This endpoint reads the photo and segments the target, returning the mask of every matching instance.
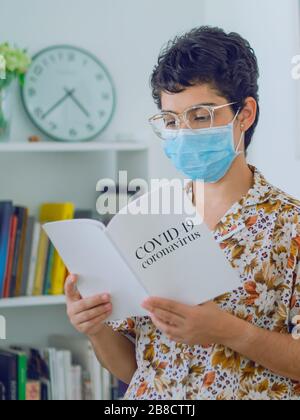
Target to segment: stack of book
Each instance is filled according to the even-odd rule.
[[[100,365],[96,358],[91,345],[85,338],[77,337],[68,337],[52,336],[49,341],[49,347],[44,349],[33,349],[25,347],[12,347],[8,349],[0,349],[0,400],[68,400],[72,401],[89,400],[118,400],[123,398],[127,386],[119,381]]]
[[[93,218],[94,213],[90,210],[75,210],[74,203],[46,203],[41,206],[39,218],[29,216],[28,208],[19,206],[14,206],[10,200],[5,202],[0,202],[0,298],[4,298],[25,296],[58,295],[63,294],[64,288],[64,283],[67,275],[67,271],[61,259],[41,227],[44,223],[71,219],[76,218]]]

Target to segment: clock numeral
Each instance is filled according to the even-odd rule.
[[[88,60],[84,60],[83,62],[83,66],[87,66],[88,62]]]
[[[59,60],[63,60],[64,56],[65,55],[61,52],[59,52],[58,55]]]
[[[50,55],[50,60],[52,63],[56,63],[56,57],[54,55]]]
[[[43,69],[41,65],[37,65],[34,69],[33,71],[36,76],[40,76],[42,74],[43,70]]]
[[[68,61],[72,62],[75,61],[75,54],[74,53],[70,53],[68,56]]]
[[[36,90],[33,88],[29,88],[28,91],[28,96],[32,97],[36,95]]]
[[[38,80],[34,77],[32,75],[29,79],[32,83],[36,83],[37,81]]]
[[[100,110],[102,111],[99,111],[99,117],[101,118],[105,117],[106,113],[104,110]]]
[[[109,100],[110,98],[110,94],[108,93],[103,93],[102,95],[102,99],[105,100]]]
[[[97,80],[102,81],[104,78],[103,74],[97,74],[96,77]]]
[[[53,122],[50,122],[49,125],[51,130],[53,130],[53,131],[57,129],[57,125]]]
[[[36,107],[38,108],[35,108],[34,113],[37,118],[42,118],[43,116],[43,111],[40,107]]]
[[[45,59],[43,60],[43,64],[46,68],[49,64],[49,63],[47,59]]]
[[[94,131],[95,129],[94,125],[90,123],[88,124],[86,125],[88,126],[86,126],[89,131]]]
[[[77,131],[74,129],[70,129],[69,134],[71,135],[69,136],[76,137],[78,135]]]

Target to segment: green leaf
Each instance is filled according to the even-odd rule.
[[[20,74],[19,77],[19,82],[22,87],[24,86],[25,80],[25,74]]]
[[[0,54],[5,57],[6,65],[6,71],[8,72],[15,73],[16,76],[18,76],[26,73],[31,64],[31,59],[27,52],[18,48],[12,48],[8,43],[0,44]]]

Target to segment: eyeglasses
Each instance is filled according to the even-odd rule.
[[[206,129],[214,127],[215,111],[235,104],[238,102],[233,102],[218,106],[194,105],[193,107],[189,108],[179,115],[171,112],[164,112],[155,115],[149,119],[149,122],[156,135],[163,140],[174,139],[176,138],[180,129],[181,119],[189,129]]]

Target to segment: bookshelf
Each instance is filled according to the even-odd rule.
[[[70,201],[75,203],[77,209],[95,209],[99,194],[96,190],[96,184],[100,179],[109,178],[118,181],[118,174],[120,170],[128,172],[128,180],[139,178],[148,181],[148,144],[141,142],[93,142],[76,144],[60,143],[48,141],[43,141],[39,143],[31,143],[12,141],[8,143],[0,144],[0,178],[1,182],[0,201],[7,200],[13,200],[14,204],[27,206],[31,215],[38,216],[39,206],[44,202],[61,202]],[[66,314],[64,296],[42,296],[34,297],[13,298],[0,300],[0,314],[6,318],[7,324],[7,341],[1,345],[21,344],[39,347],[48,346],[48,337],[55,334],[66,335],[78,335],[70,324]]]
[[[62,152],[66,153],[71,152],[99,152],[110,151],[123,152],[134,152],[147,150],[148,146],[146,144],[134,142],[107,142],[99,143],[101,142],[88,143],[70,144],[66,143],[50,142],[28,143],[23,143],[12,142],[0,144],[0,153],[37,153],[58,152]]]
[[[52,307],[53,306],[57,306],[66,305],[66,300],[65,296],[39,296],[35,297],[22,297],[18,298],[0,299],[0,311],[5,309],[12,308],[25,308],[32,307],[41,308],[48,306]]]

